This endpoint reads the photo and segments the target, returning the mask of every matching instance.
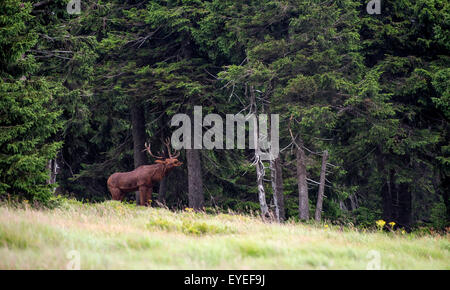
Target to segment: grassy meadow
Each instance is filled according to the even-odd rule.
[[[92,269],[365,269],[369,268],[384,269],[450,269],[450,234],[418,236],[399,232],[391,233],[371,231],[365,232],[323,224],[313,225],[289,222],[284,224],[266,223],[255,217],[232,214],[210,215],[188,211],[174,212],[160,208],[144,208],[112,201],[95,204],[84,204],[73,201],[66,201],[56,209],[37,210],[26,206],[0,206],[0,269],[64,269],[71,268]]]

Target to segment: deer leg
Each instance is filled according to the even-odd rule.
[[[113,200],[117,200],[122,201],[124,197],[124,195],[120,189],[118,188],[109,188],[111,195]]]
[[[152,195],[153,187],[148,187],[148,189],[146,193],[146,198],[147,206],[150,206],[151,204]]]
[[[141,186],[139,187],[140,197],[140,205],[143,206],[147,206],[149,205],[148,200],[148,196],[151,196],[151,187],[145,186]]]

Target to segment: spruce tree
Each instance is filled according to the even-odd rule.
[[[49,160],[55,157],[62,143],[53,141],[54,136],[62,126],[60,119],[60,111],[53,106],[54,95],[58,93],[58,84],[41,77],[35,75],[39,65],[34,56],[30,51],[37,41],[33,19],[31,3],[14,0],[6,0],[1,5],[0,32],[0,151],[0,197],[25,199],[45,203],[49,201],[52,195],[52,186],[48,184],[49,173],[46,167]]]

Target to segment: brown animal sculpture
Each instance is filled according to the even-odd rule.
[[[143,165],[130,172],[118,172],[113,174],[108,178],[107,185],[113,200],[118,200],[122,201],[127,193],[139,190],[140,198],[140,206],[149,206],[149,202],[151,199],[153,185],[163,179],[165,175],[174,168],[182,165],[182,162],[178,161],[179,152],[174,152],[175,156],[171,154],[169,145],[171,140],[167,139],[165,143],[168,150],[169,157],[156,156],[152,154],[150,147],[146,142],[144,151],[147,151],[152,157],[156,158],[155,164],[149,165]]]

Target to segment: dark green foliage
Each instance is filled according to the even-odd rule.
[[[446,227],[447,225],[448,227],[448,223],[446,220],[446,208],[444,203],[440,202],[439,203],[435,203],[431,209],[430,219],[432,224],[435,228],[441,229]]]
[[[61,144],[53,139],[55,135],[62,127],[62,123],[59,119],[60,112],[53,102],[55,97],[60,93],[59,83],[43,77],[36,76],[39,64],[30,50],[37,42],[36,27],[31,14],[31,4],[18,1],[9,0],[3,2],[0,10],[2,14],[0,21],[0,124],[0,197],[12,196],[39,202],[47,203],[52,195],[52,186],[47,184],[49,173],[46,166],[49,161],[56,156]]]

